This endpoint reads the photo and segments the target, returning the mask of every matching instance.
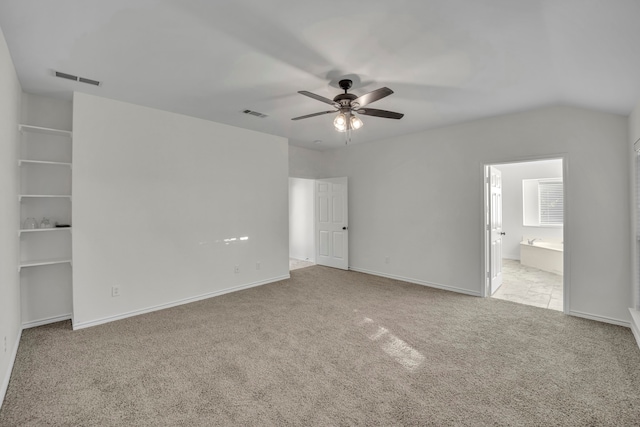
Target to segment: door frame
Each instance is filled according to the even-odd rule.
[[[481,239],[481,268],[482,274],[480,288],[482,297],[490,297],[490,266],[489,261],[490,251],[489,246],[491,243],[486,230],[486,216],[488,212],[489,194],[488,188],[486,182],[487,171],[490,166],[498,166],[502,164],[524,163],[548,160],[562,160],[564,217],[563,224],[563,313],[567,314],[570,310],[570,279],[571,273],[569,253],[571,249],[570,228],[570,214],[569,192],[568,157],[567,153],[554,154],[511,158],[507,159],[497,159],[494,161],[486,161],[481,164],[480,183],[482,197],[480,221],[481,225],[480,229],[482,234]]]

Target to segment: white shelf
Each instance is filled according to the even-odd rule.
[[[71,200],[72,196],[70,195],[29,195],[23,194],[18,196],[19,201],[22,201],[23,198],[66,198],[70,200]]]
[[[20,235],[23,233],[31,233],[59,231],[67,231],[65,230],[71,231],[71,227],[56,227],[52,228],[48,228],[28,229],[22,229],[18,230],[18,234]]]
[[[73,163],[59,162],[50,161],[28,160],[21,159],[19,160],[18,161],[18,165],[21,166],[24,164],[31,164],[44,165],[65,166],[71,167]]]
[[[56,259],[35,260],[29,261],[21,261],[18,267],[18,272],[23,268],[30,267],[50,265],[69,263],[69,264],[73,263],[71,258],[58,258]]]
[[[20,132],[26,131],[40,133],[50,135],[67,137],[72,139],[72,132],[70,131],[56,129],[43,127],[20,124],[19,127]]]

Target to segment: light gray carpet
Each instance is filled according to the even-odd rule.
[[[75,332],[68,322],[26,330],[22,338],[14,371],[0,416],[1,426],[79,425],[126,426],[167,425],[276,425],[569,426],[628,426],[640,424],[640,353],[629,329],[571,317],[553,311],[500,300],[476,298],[362,274],[315,266],[291,272],[292,279]]]

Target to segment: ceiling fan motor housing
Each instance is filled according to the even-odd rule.
[[[346,93],[344,94],[340,94],[336,96],[333,100],[338,104],[339,104],[341,109],[344,108],[350,108],[351,106],[351,101],[356,100],[357,96],[353,94]]]

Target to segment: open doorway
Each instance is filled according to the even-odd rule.
[[[289,178],[289,267],[290,271],[311,266],[316,264],[315,223],[315,219],[314,215],[315,209],[315,180],[298,178]]]
[[[348,205],[348,177],[333,177],[312,180],[299,178],[289,178],[289,228],[290,270],[307,267],[316,264],[345,270],[349,270]]]
[[[486,251],[486,296],[564,312],[564,199],[563,158],[487,165],[485,169]]]

